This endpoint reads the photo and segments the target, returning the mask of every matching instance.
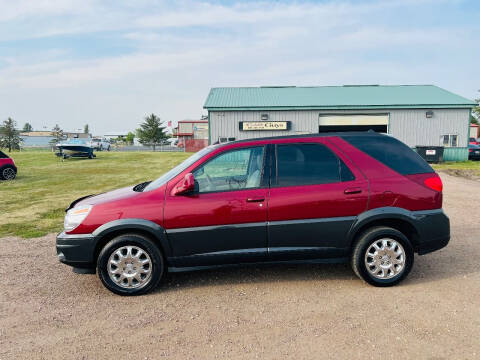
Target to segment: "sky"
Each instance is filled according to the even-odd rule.
[[[135,130],[147,114],[154,113],[166,122],[198,118],[208,112],[202,107],[212,87],[285,85],[310,86],[358,84],[434,84],[470,99],[480,98],[480,1],[444,0],[362,1],[261,1],[61,0],[0,0],[0,122],[11,116],[21,128],[27,121],[37,130],[51,129],[56,123],[66,131],[75,131],[88,124],[94,135]]]

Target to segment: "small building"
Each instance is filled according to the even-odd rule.
[[[82,139],[90,138],[92,134],[80,132],[63,132],[63,136],[67,138],[67,139],[74,138],[78,138]]]
[[[212,88],[203,107],[208,110],[209,138],[210,143],[259,137],[339,131],[361,131],[372,130],[390,134],[412,147],[421,146],[445,146],[444,160],[468,160],[469,123],[471,110],[477,103],[433,85],[405,85],[393,86],[371,85],[345,85],[339,86],[301,87],[289,86]]]
[[[120,138],[125,139],[128,134],[128,132],[125,132],[118,131],[114,132],[109,132],[104,134],[103,137],[108,140],[114,140],[118,138]]]
[[[207,146],[208,146],[209,133],[208,130],[208,120],[204,119],[199,120],[184,120],[178,121],[178,126],[173,129],[173,136],[178,138],[178,142],[177,146],[184,147],[186,152],[195,152]]]
[[[470,138],[479,139],[480,137],[480,126],[476,124],[470,124]]]

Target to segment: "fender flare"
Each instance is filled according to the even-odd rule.
[[[92,234],[96,240],[95,248],[101,239],[108,235],[122,230],[131,231],[139,230],[148,233],[154,240],[158,241],[163,251],[166,258],[171,257],[172,251],[164,228],[153,222],[148,220],[136,218],[127,218],[125,219],[117,219],[104,224],[97,228]]]
[[[8,164],[5,164],[1,166],[0,167],[0,172],[3,171],[4,168],[8,167],[12,167],[15,171],[16,174],[18,170],[16,166],[10,163],[6,163]]]
[[[392,207],[383,207],[370,210],[360,214],[352,225],[348,233],[348,239],[350,244],[352,244],[360,229],[372,222],[385,219],[386,220],[401,220],[406,222],[413,227],[417,233],[420,233],[420,230],[417,225],[418,221],[424,216],[421,211],[416,212],[412,212],[408,210],[402,208]]]

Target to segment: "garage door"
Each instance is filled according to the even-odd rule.
[[[387,133],[388,131],[388,122],[389,118],[388,114],[380,114],[376,115],[319,115],[319,132],[351,131],[366,131],[370,130]]]

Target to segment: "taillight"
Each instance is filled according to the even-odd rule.
[[[435,176],[434,177],[430,177],[424,180],[424,184],[429,188],[436,191],[441,192],[442,192],[443,188],[443,184],[440,178],[441,177]]]

